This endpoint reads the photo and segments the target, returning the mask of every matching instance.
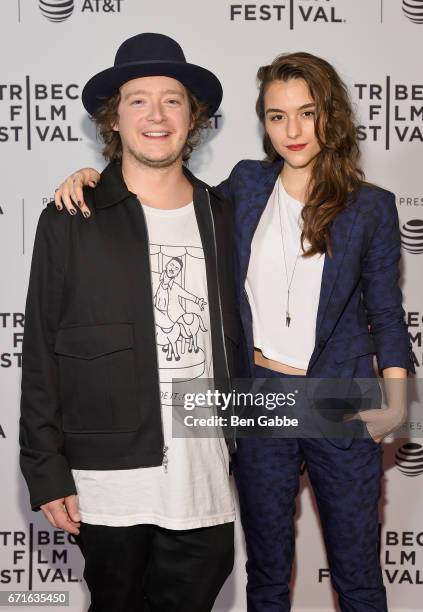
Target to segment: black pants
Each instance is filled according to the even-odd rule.
[[[234,557],[234,524],[233,522],[211,527],[187,530],[170,530],[151,525],[139,525],[128,527],[108,527],[82,523],[78,542],[85,559],[84,576],[91,594],[91,604],[89,612],[188,612],[210,612],[220,590],[233,567]]]

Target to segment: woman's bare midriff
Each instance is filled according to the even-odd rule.
[[[256,365],[279,372],[284,374],[301,375],[306,375],[306,370],[293,367],[287,364],[282,363],[275,360],[269,359],[264,356],[260,349],[254,348],[254,360]]]

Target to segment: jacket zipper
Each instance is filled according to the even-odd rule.
[[[169,460],[167,454],[168,448],[169,447],[165,445],[163,448],[163,457],[162,464],[164,468],[164,471],[167,475],[168,471],[168,464]]]
[[[218,274],[217,244],[216,239],[214,220],[210,200],[210,195],[208,189],[206,189],[208,206],[211,219],[212,223],[212,228],[214,247],[214,253],[216,268],[216,276],[217,286],[218,300],[220,319],[220,327],[223,346],[224,358],[224,362],[225,370],[228,381],[230,381],[230,378],[228,365],[226,348],[224,331],[223,322],[223,314],[222,310],[220,288]],[[235,452],[237,448],[236,437],[234,432],[233,441]],[[232,414],[233,412],[233,406],[232,408]]]
[[[162,456],[162,465],[164,468],[164,472],[168,474],[168,466],[169,460],[167,455],[168,447],[165,443],[164,438],[164,433],[163,420],[161,400],[160,401],[160,414],[162,437],[163,441]],[[147,265],[148,269],[150,278],[151,291],[153,291],[153,287],[151,269],[149,251],[149,241],[147,221],[145,213],[141,202],[137,196],[137,200],[143,216],[146,231],[148,240],[147,239],[148,251]],[[160,388],[159,367],[157,353],[157,344],[155,347],[156,373],[157,383],[160,397]],[[153,315],[154,319],[154,305],[152,301]]]

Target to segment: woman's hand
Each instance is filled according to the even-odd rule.
[[[383,370],[383,383],[385,396],[387,407],[379,409],[373,409],[361,411],[352,417],[347,418],[346,420],[354,419],[359,419],[364,422],[370,435],[376,443],[380,443],[388,435],[399,429],[405,423],[407,416],[407,370],[395,367],[390,367]]]
[[[380,443],[388,435],[399,429],[406,419],[407,411],[401,407],[389,407],[387,408],[366,410],[358,413],[358,417],[364,422],[370,435],[376,443]]]
[[[84,168],[79,170],[67,177],[55,191],[54,201],[57,209],[62,210],[64,204],[68,212],[74,216],[77,212],[78,207],[84,216],[87,219],[91,214],[90,210],[84,201],[83,194],[83,186],[95,187],[100,179],[100,175],[94,168]]]

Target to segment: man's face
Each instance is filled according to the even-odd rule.
[[[156,76],[138,78],[127,82],[120,88],[121,98],[118,108],[118,119],[113,129],[119,132],[122,143],[123,156],[129,155],[141,163],[150,167],[159,168],[167,167],[182,159],[182,154],[192,123],[188,96],[185,88],[180,82],[170,77]]]
[[[181,267],[178,261],[173,259],[171,260],[170,260],[166,266],[166,272],[168,277],[171,278],[176,278],[179,273],[181,269]]]
[[[277,80],[271,82],[266,91],[264,99],[265,105],[265,127],[274,147],[288,165],[294,168],[303,168],[311,165],[320,151],[320,146],[315,133],[315,105],[305,81],[301,79],[291,79],[287,81]]]

